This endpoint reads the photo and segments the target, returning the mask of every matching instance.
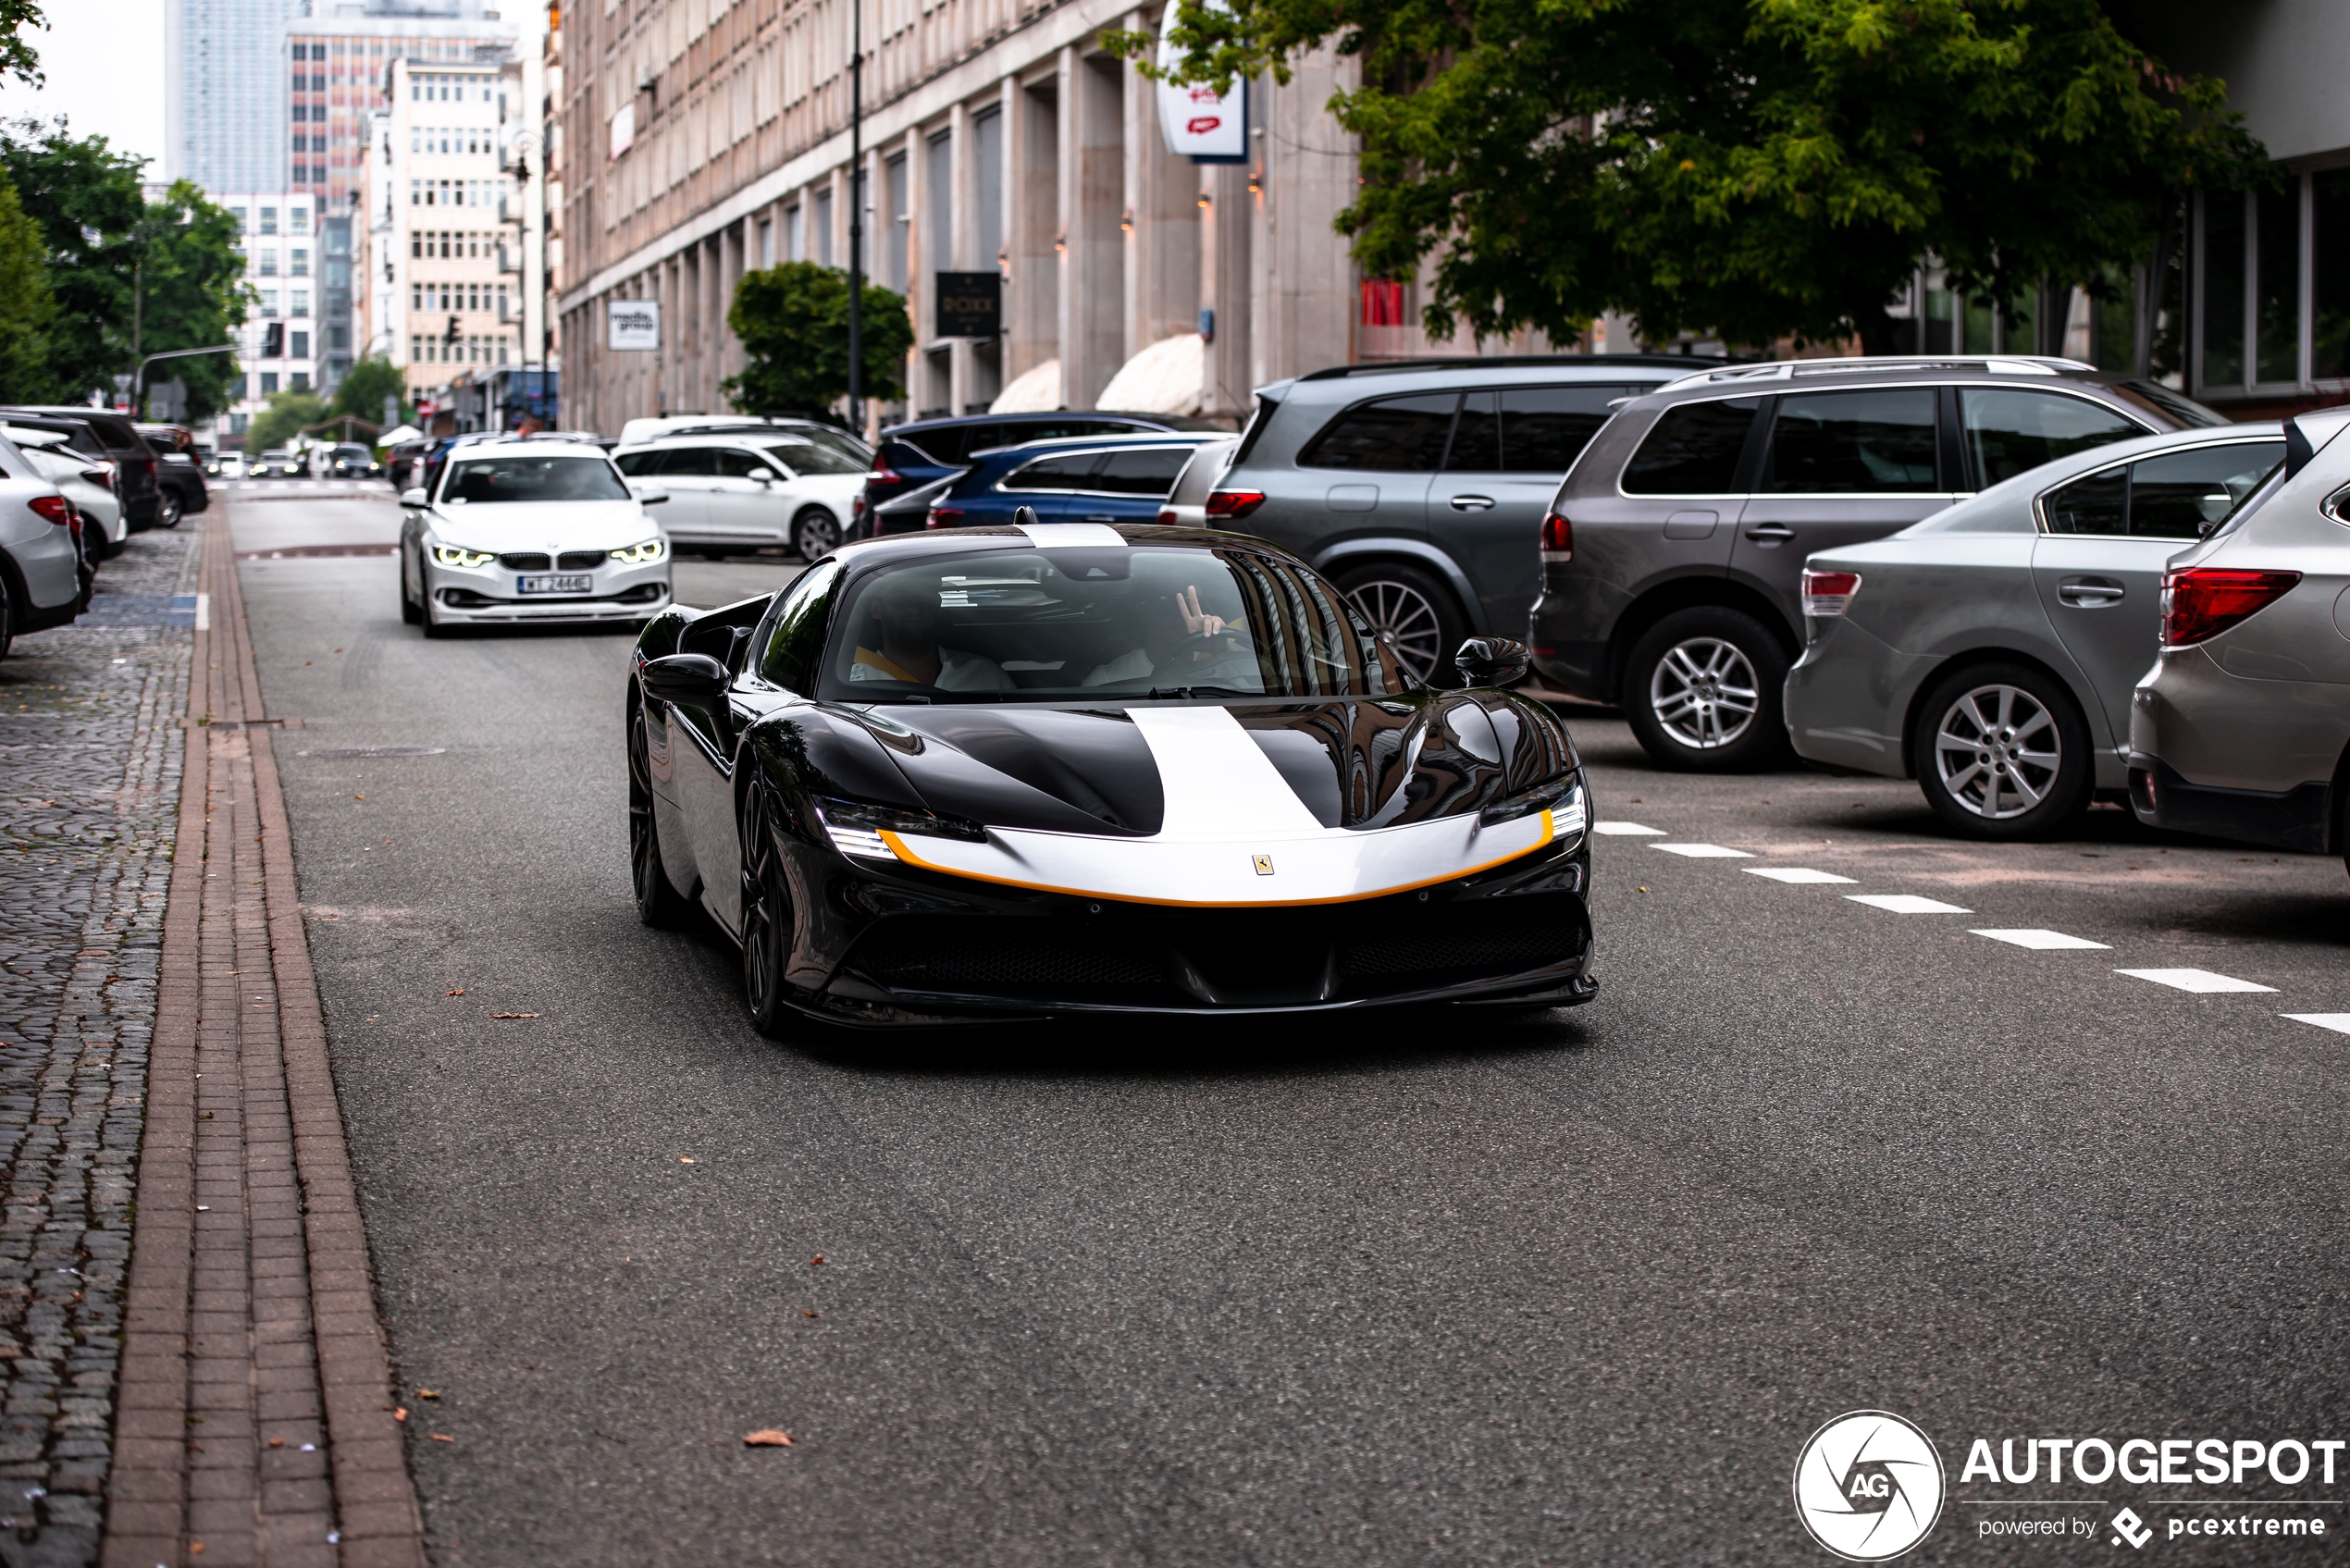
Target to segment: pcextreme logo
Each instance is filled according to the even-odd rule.
[[[1837,1416],[1814,1432],[1800,1451],[1792,1486],[1799,1515],[1809,1533],[1828,1551],[1849,1562],[1876,1562],[1898,1557],[1922,1541],[1938,1519],[1945,1499],[1947,1478],[1936,1450],[1920,1428],[1902,1417],[1882,1411],[1861,1410]]]

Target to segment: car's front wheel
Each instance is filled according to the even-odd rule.
[[[796,517],[793,526],[793,544],[802,559],[809,562],[818,561],[840,543],[840,528],[837,521],[830,511],[819,506],[805,509]]]
[[[165,528],[177,528],[184,515],[184,502],[177,491],[167,488],[159,493],[155,520],[156,525]]]
[[[409,597],[406,569],[403,556],[402,562],[397,569],[401,615],[403,624],[416,625],[424,618],[417,603]],[[417,574],[420,586],[424,578],[420,561]]]
[[[2004,841],[2039,837],[2053,833],[2086,806],[2094,781],[2087,725],[2072,696],[2058,680],[2036,669],[2018,664],[1983,664],[1961,670],[1936,684],[1920,709],[1911,747],[1915,769],[1927,803],[1947,824],[1970,837]]]
[[[794,928],[791,898],[763,790],[755,784],[748,792],[740,818],[741,923],[745,995],[754,1026],[763,1034],[782,1034],[791,1018],[785,977]]]
[[[637,915],[643,925],[671,929],[682,923],[688,908],[686,903],[671,883],[663,864],[655,820],[647,721],[641,702],[631,706],[628,742],[628,827],[633,894]]]
[[[1756,617],[1724,606],[1697,606],[1666,614],[1635,642],[1626,667],[1622,699],[1627,722],[1647,753],[1663,767],[1689,772],[1724,772],[1754,771],[1782,762],[1788,749],[1783,710],[1783,689],[1790,661],[1778,638]]]

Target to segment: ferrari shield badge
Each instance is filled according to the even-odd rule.
[[[1260,876],[1269,876],[1274,874],[1272,858],[1268,855],[1260,854],[1253,857],[1253,863],[1255,873]]]

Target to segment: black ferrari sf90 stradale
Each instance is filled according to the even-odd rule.
[[[1524,677],[1524,645],[1472,638],[1458,661],[1470,690],[1414,687],[1342,595],[1300,562],[1255,540],[1207,531],[1048,524],[940,532],[844,546],[778,594],[698,614],[674,609],[649,623],[635,653],[627,698],[631,847],[639,914],[662,924],[697,901],[742,945],[748,1002],[760,1027],[773,1031],[797,1013],[862,1024],[923,1024],[1053,1014],[1302,1012],[1434,1001],[1556,1006],[1591,998],[1587,797],[1570,735],[1546,709],[1498,688]]]

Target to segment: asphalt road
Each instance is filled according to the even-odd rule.
[[[743,1019],[734,951],[716,933],[658,934],[635,923],[625,870],[621,635],[508,634],[428,644],[399,623],[388,556],[248,559],[243,577],[270,711],[304,721],[278,743],[332,1050],[436,1561],[441,1564],[1826,1562],[1797,1525],[1788,1475],[1805,1437],[1841,1411],[1882,1407],[1916,1420],[1938,1444],[1954,1497],[2170,1499],[2172,1489],[1962,1486],[1958,1469],[1973,1437],[2333,1437],[2350,1388],[2343,1245],[2350,1185],[2350,1037],[2280,1016],[2350,1011],[2350,883],[2342,865],[2150,834],[2107,809],[2065,844],[1984,848],[1948,838],[1910,784],[1796,773],[1707,782],[1651,772],[1619,722],[1578,720],[1602,820],[1661,829],[1597,841],[1601,997],[1574,1012],[989,1031],[919,1043],[758,1038]],[[245,553],[392,537],[386,500],[239,500],[231,512]],[[2067,1547],[1983,1539],[1980,1521],[2020,1513],[1960,1500],[1910,1562],[2045,1561]],[[773,586],[788,562],[680,565],[680,597],[711,604]],[[2323,1542],[2208,1549],[2212,1560],[2342,1561],[2349,1517]],[[2119,969],[2199,969],[2274,989],[2192,994]],[[2036,952],[1972,932],[2042,927],[2107,946]],[[1850,895],[1918,895],[1968,912],[1895,914]],[[1792,866],[1855,880],[1786,885],[1746,871]],[[438,747],[427,757],[344,758],[358,747]],[[1750,856],[1688,858],[1656,846],[1689,842]],[[2349,1465],[2336,1487],[2245,1495],[2350,1498]],[[793,1448],[743,1448],[759,1427],[787,1429]]]

